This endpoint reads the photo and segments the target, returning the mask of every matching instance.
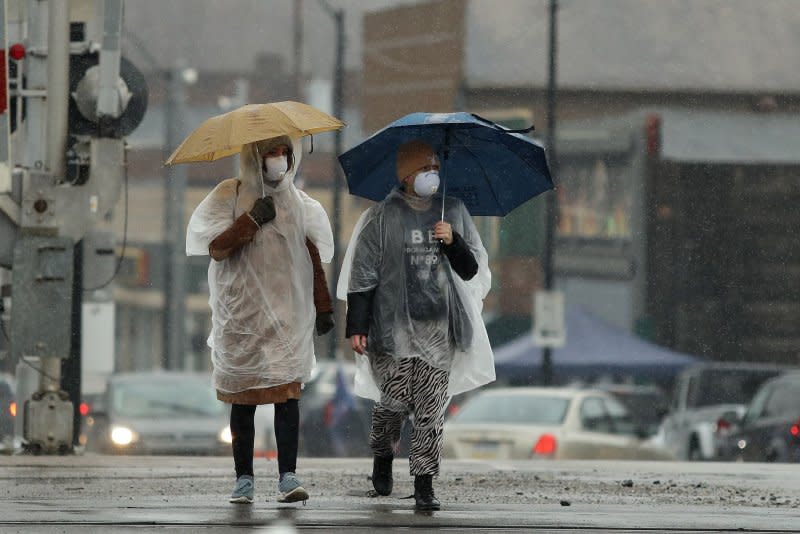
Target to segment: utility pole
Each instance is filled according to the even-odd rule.
[[[294,27],[294,45],[293,49],[294,55],[294,68],[293,72],[294,76],[294,92],[296,100],[301,100],[303,76],[303,71],[302,67],[303,59],[302,51],[303,37],[303,0],[294,0],[294,11],[293,15]]]
[[[186,271],[184,203],[187,180],[186,166],[179,165],[168,166],[164,204],[165,216],[164,239],[164,257],[165,261],[164,294],[163,340],[164,368],[171,370],[179,369],[183,364],[185,357],[185,346],[186,330],[185,325]],[[182,62],[178,61],[168,74],[168,87],[165,114],[166,128],[165,159],[182,142],[183,131],[182,127],[186,112],[186,83],[193,79],[184,80],[187,70]]]
[[[547,97],[547,113],[548,121],[546,145],[551,176],[556,177],[558,172],[556,142],[557,59],[557,22],[558,0],[550,0],[549,9],[549,61]],[[546,291],[552,291],[554,283],[554,249],[558,210],[556,193],[553,191],[546,195],[546,226],[543,263],[544,271],[544,283]],[[551,385],[553,381],[552,346],[547,345],[543,347],[541,372],[543,385]]]
[[[340,167],[337,162],[337,158],[343,151],[343,134],[341,128],[335,132],[334,158],[333,162],[334,170],[332,227],[334,246],[334,252],[332,262],[332,288],[334,295],[334,319],[335,325],[329,335],[329,357],[335,360],[338,346],[341,319],[335,297],[338,279],[340,257],[341,209],[341,192],[343,180]],[[334,20],[336,36],[336,54],[333,93],[333,115],[338,118],[343,117],[344,105],[345,36],[345,15],[343,9],[333,9],[325,0],[320,0],[320,4]]]

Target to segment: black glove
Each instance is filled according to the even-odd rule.
[[[262,226],[272,220],[276,217],[276,212],[273,198],[269,196],[257,199],[249,213],[249,214],[258,225]]]
[[[323,312],[317,314],[315,322],[316,332],[319,336],[323,335],[329,332],[333,328],[335,324],[333,314],[333,312]]]

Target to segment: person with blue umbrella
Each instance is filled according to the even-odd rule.
[[[441,167],[441,182],[440,193],[445,197],[455,196],[463,202],[472,216],[504,216],[530,199],[553,188],[544,148],[534,139],[527,135],[533,128],[510,130],[472,113],[456,112],[452,113],[412,113],[395,121],[340,156],[339,160],[347,178],[349,190],[351,194],[378,202],[382,201],[396,185],[394,165],[398,147],[411,140],[420,140],[432,146],[439,155]]]
[[[495,378],[492,352],[481,317],[482,300],[492,284],[487,254],[465,204],[455,196],[444,198],[438,193],[440,162],[431,144],[413,139],[396,148],[393,172],[395,186],[381,202],[365,211],[357,223],[346,254],[337,294],[347,301],[346,333],[356,354],[357,371],[354,393],[376,400],[369,443],[374,455],[372,481],[377,495],[390,495],[393,485],[392,462],[403,424],[412,413],[414,420],[409,459],[410,473],[414,478],[415,507],[419,510],[437,510],[441,507],[433,489],[433,478],[439,474],[445,409],[452,396],[490,382]]]

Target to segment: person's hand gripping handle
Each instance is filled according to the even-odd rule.
[[[276,216],[276,212],[273,197],[267,196],[256,200],[253,206],[249,212],[250,217],[260,226],[261,226],[273,220]]]
[[[448,223],[444,221],[440,221],[435,224],[434,229],[434,237],[442,241],[446,245],[450,245],[453,243],[453,239],[452,226]]]

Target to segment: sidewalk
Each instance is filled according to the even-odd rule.
[[[526,530],[584,528],[615,529],[736,529],[796,532],[800,505],[800,470],[793,465],[644,462],[446,462],[434,487],[443,504],[441,513],[414,514],[413,499],[403,499],[414,492],[405,459],[395,461],[395,491],[391,497],[368,498],[370,459],[299,459],[299,475],[312,496],[307,504],[281,505],[276,502],[276,462],[263,460],[256,464],[256,503],[252,506],[228,504],[227,497],[233,484],[232,462],[229,458],[83,456],[79,457],[0,457],[0,532],[54,531],[107,532],[136,528],[191,527],[223,532],[234,526],[266,527],[282,520],[304,527],[333,531],[350,527],[392,527]]]

